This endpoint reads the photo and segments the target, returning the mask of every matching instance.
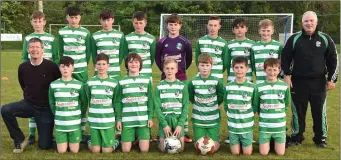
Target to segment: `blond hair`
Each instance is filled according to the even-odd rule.
[[[269,19],[265,19],[260,21],[258,27],[259,25],[259,29],[264,28],[271,26],[274,28],[274,26],[273,22]]]
[[[198,58],[198,63],[211,63],[209,64],[213,65],[213,60],[211,56],[209,54],[203,53],[204,54],[200,54]]]

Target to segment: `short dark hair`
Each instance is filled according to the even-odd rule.
[[[281,66],[280,60],[279,60],[275,58],[269,58],[265,60],[264,63],[264,69],[265,71],[267,67],[279,67],[280,70]]]
[[[239,56],[235,58],[234,58],[232,62],[232,67],[233,67],[237,64],[244,64],[247,68],[248,66],[248,61],[245,57]]]
[[[143,63],[142,59],[139,54],[138,54],[134,52],[130,52],[126,58],[125,59],[125,67],[128,71],[128,65],[129,61],[134,60],[138,60],[140,64],[140,69],[139,69],[141,72]]]
[[[109,65],[109,58],[106,54],[102,53],[99,53],[96,57],[96,63],[101,60],[103,60],[107,62]]]
[[[29,45],[26,47],[29,47],[31,43],[39,42],[40,43],[42,48],[44,48],[42,40],[38,38],[34,37],[35,38],[31,38],[28,42]]]
[[[74,16],[81,15],[82,14],[80,8],[76,6],[69,6],[71,7],[67,7],[66,10],[66,15],[70,16]]]
[[[182,24],[181,18],[178,14],[174,13],[175,14],[172,14],[168,16],[167,16],[166,20],[166,24],[171,23],[175,23]]]
[[[70,65],[74,66],[74,61],[71,57],[67,56],[61,56],[60,59],[59,65],[63,65],[62,64],[66,66],[70,66]]]
[[[210,15],[209,20],[218,20],[220,25],[221,25],[221,18],[218,16],[211,16]]]
[[[103,9],[100,14],[100,16],[99,14],[100,19],[104,20],[112,18],[114,18],[113,11],[110,9]]]
[[[135,12],[132,18],[133,19],[135,19],[135,17],[138,21],[147,20],[147,17],[145,13],[141,11],[136,11],[138,12]]]
[[[243,26],[248,27],[247,21],[243,18],[239,17],[237,18],[235,18],[232,23],[232,29],[236,28],[237,27]]]

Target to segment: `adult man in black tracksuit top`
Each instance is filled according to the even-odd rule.
[[[335,83],[337,79],[338,71],[338,64],[336,47],[332,39],[328,35],[318,31],[316,28],[317,24],[317,17],[315,12],[307,11],[302,15],[302,22],[303,30],[291,36],[286,43],[281,56],[282,69],[285,76],[283,80],[291,86],[291,94],[293,102],[292,109],[297,111],[293,112],[292,129],[293,133],[288,146],[293,146],[299,143],[301,144],[304,139],[303,133],[305,132],[305,120],[308,103],[309,100],[312,112],[314,136],[313,140],[318,147],[323,148],[327,147],[326,141],[327,133],[326,108],[325,99],[326,101],[326,89],[330,90],[335,88]]]

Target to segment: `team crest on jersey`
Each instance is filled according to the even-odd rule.
[[[81,42],[82,41],[82,37],[80,36],[77,37],[77,42]]]
[[[180,90],[176,90],[175,95],[177,97],[179,97],[180,93]]]
[[[168,44],[165,44],[164,47],[168,47]]]
[[[316,41],[316,47],[320,47],[321,46],[321,42],[320,41]]]
[[[278,94],[278,98],[282,99],[283,97],[284,99],[284,95],[282,91],[281,90]]]
[[[275,53],[274,50],[271,49],[269,52],[269,56],[272,58],[273,58]]]
[[[149,44],[149,43],[145,41],[143,44],[143,48],[146,49],[148,48]]]
[[[71,96],[75,96],[76,94],[76,90],[72,89],[70,92],[70,94]]]
[[[216,54],[217,53],[221,51],[221,49],[218,45],[215,49]]]
[[[247,100],[248,99],[248,95],[247,92],[244,92],[242,96],[244,100]]]
[[[208,90],[210,94],[211,93],[215,93],[216,90],[215,90],[214,86],[209,86]]]
[[[244,49],[244,53],[247,55],[251,54],[250,53],[250,48],[246,47]]]
[[[182,49],[182,44],[181,43],[177,43],[176,46],[177,49],[180,50]]]
[[[116,44],[114,45],[118,44],[118,39],[117,38],[113,38],[112,42],[114,43],[112,44]]]
[[[43,42],[44,49],[45,48],[47,48],[49,44],[46,40],[45,42]]]
[[[108,86],[105,90],[105,91],[108,95],[111,91],[111,88],[109,87]]]
[[[144,91],[144,87],[145,88],[143,84],[142,83],[139,87],[140,91]]]

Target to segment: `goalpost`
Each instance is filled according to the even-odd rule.
[[[85,25],[79,25],[86,28],[91,32],[89,33],[93,33],[97,31],[102,29],[101,25],[91,25],[87,24]],[[52,34],[51,32],[53,31],[51,30],[58,32],[59,29],[63,27],[69,25],[67,24],[49,24],[49,33],[51,34]],[[113,30],[114,29],[121,31],[121,26],[119,25],[111,25],[113,26]],[[57,27],[57,29],[53,29],[56,27]],[[53,34],[56,35],[58,34]]]
[[[180,14],[182,21],[182,27],[180,31],[180,34],[190,41],[192,45],[195,44],[196,40],[203,36],[207,34],[207,30],[206,26],[210,16],[219,16],[221,19],[222,28],[218,31],[220,36],[227,41],[234,39],[234,35],[232,32],[232,23],[235,18],[241,17],[247,20],[248,26],[248,32],[246,33],[246,37],[252,40],[257,41],[261,39],[258,33],[258,25],[259,21],[265,19],[269,19],[273,21],[274,25],[274,33],[272,37],[273,39],[278,41],[282,44],[285,44],[286,40],[292,35],[293,31],[293,14],[289,13],[282,13],[280,14]],[[160,38],[168,34],[167,29],[166,19],[169,14],[161,14],[160,21]]]

